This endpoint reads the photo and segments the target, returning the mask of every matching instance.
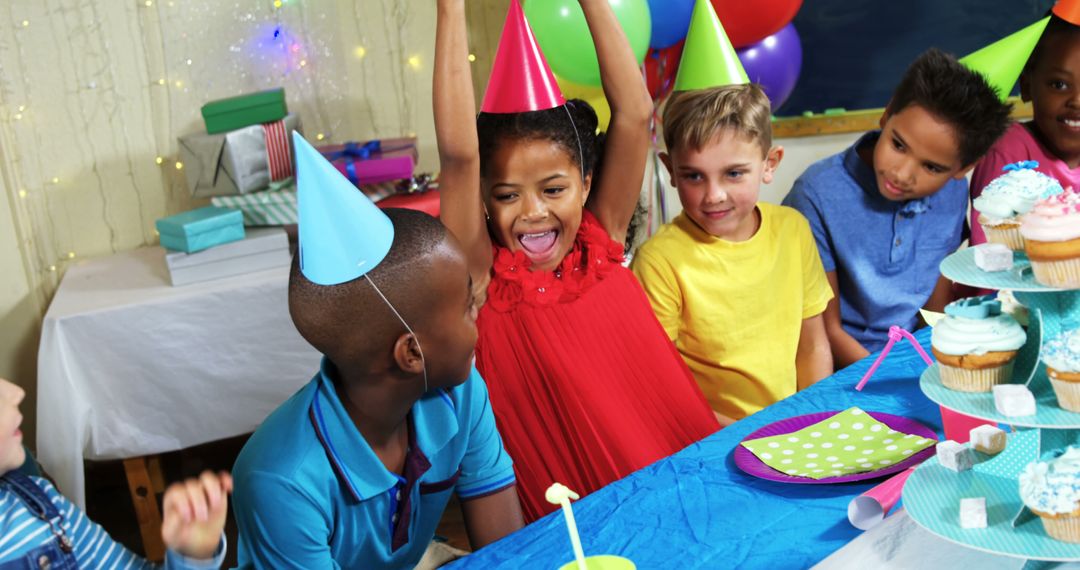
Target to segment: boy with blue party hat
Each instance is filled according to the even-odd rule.
[[[424,555],[451,494],[459,495],[471,544],[476,549],[522,526],[513,469],[496,429],[484,382],[472,366],[476,332],[474,299],[464,255],[458,243],[435,218],[413,210],[380,210],[295,133],[300,245],[289,282],[289,311],[300,334],[324,355],[320,372],[303,388],[271,414],[243,448],[234,470],[239,538],[239,565],[243,568],[412,568]]]

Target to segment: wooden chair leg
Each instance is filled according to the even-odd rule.
[[[161,464],[161,456],[154,455],[146,457],[147,466],[151,483],[154,493],[159,495],[165,492],[165,480]]]
[[[159,562],[164,560],[165,548],[161,535],[162,520],[156,497],[154,481],[148,468],[146,456],[123,460],[128,484],[135,510],[146,558],[152,561]],[[163,485],[161,478],[160,465],[157,457],[150,458],[156,465],[158,484]]]

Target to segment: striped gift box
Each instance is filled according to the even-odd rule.
[[[278,190],[270,190],[242,195],[218,196],[211,199],[212,205],[239,209],[243,214],[245,226],[275,226],[297,224],[298,218],[296,191],[294,185]]]
[[[211,198],[211,203],[216,206],[238,209],[242,212],[245,226],[276,226],[294,224],[298,223],[297,198],[295,184],[291,183],[281,188],[273,188],[263,191],[239,195],[217,196]],[[374,202],[379,202],[387,197],[405,194],[414,194],[437,188],[428,174],[420,174],[409,179],[362,185],[360,189]]]

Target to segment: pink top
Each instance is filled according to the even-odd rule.
[[[1038,171],[1055,178],[1066,188],[1080,188],[1080,168],[1070,169],[1066,163],[1054,155],[1033,136],[1027,127],[1027,123],[1016,123],[997,141],[975,167],[971,180],[970,193],[972,200],[980,195],[984,187],[1003,173],[1002,169],[1005,165],[1021,161],[1032,160],[1039,162]],[[971,241],[972,245],[987,242],[984,233],[978,222],[979,213],[973,206],[971,213]]]

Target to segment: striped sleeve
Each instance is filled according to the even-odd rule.
[[[73,553],[80,568],[124,569],[151,569],[159,567],[139,557],[111,538],[102,527],[87,518],[83,512],[55,489],[53,485],[43,478],[31,477],[33,481],[42,489],[61,515],[64,534],[71,539],[74,549]],[[0,497],[0,561],[9,561],[20,557],[55,540],[48,523],[37,518],[17,495],[5,489]],[[219,568],[224,560],[224,540],[213,560],[193,560],[169,551],[165,568],[175,570]]]

